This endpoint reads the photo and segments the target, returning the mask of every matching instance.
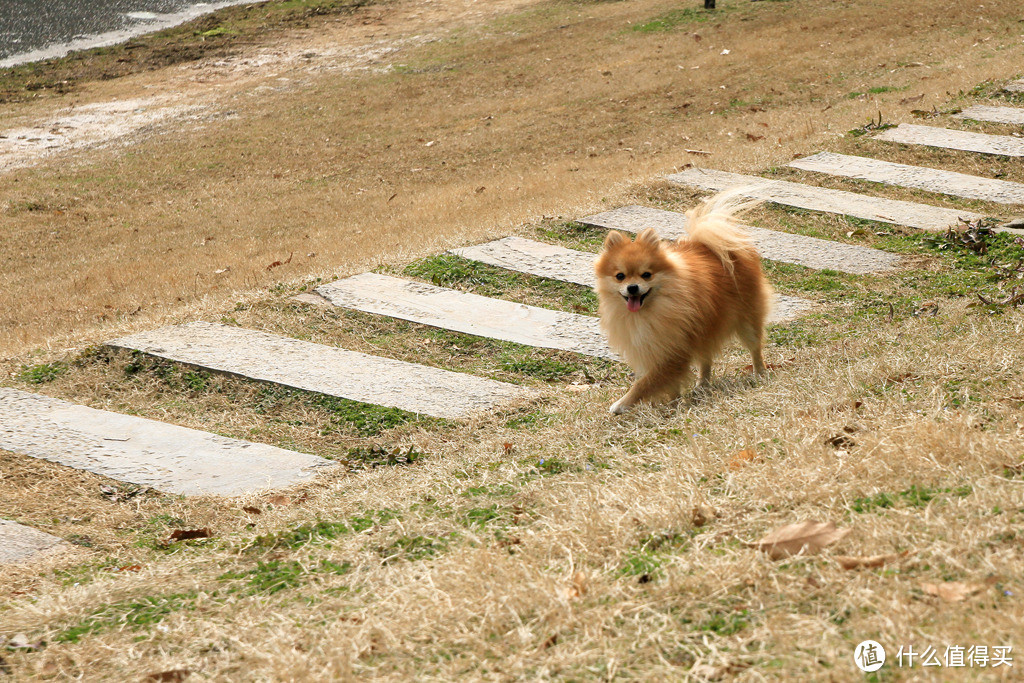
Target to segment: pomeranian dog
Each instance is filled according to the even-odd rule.
[[[773,291],[762,272],[759,257],[748,234],[738,225],[736,215],[756,202],[739,202],[735,192],[724,192],[688,212],[687,235],[674,242],[662,241],[652,227],[641,231],[633,241],[618,231],[610,231],[595,265],[600,322],[612,349],[622,356],[635,372],[635,381],[626,394],[608,408],[612,414],[621,414],[640,401],[651,401],[659,397],[676,399],[691,380],[692,364],[700,367],[700,387],[710,383],[712,361],[727,341],[735,334],[752,355],[755,376],[766,372],[762,354],[765,322],[771,308]]]

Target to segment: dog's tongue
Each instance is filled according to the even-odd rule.
[[[627,299],[627,309],[631,312],[636,312],[640,310],[642,303],[641,297],[636,296],[629,296]]]

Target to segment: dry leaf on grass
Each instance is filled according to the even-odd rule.
[[[172,532],[169,538],[164,541],[166,545],[177,541],[199,539],[208,538],[212,537],[212,531],[208,528],[201,528],[199,529],[177,529]]]
[[[870,556],[833,556],[833,559],[844,569],[850,570],[866,568],[878,568],[890,563],[902,560],[916,553],[916,551],[907,550],[899,553]]]
[[[924,593],[933,596],[938,597],[947,602],[961,602],[983,590],[984,586],[976,584],[971,584],[962,582],[948,581],[940,583],[922,583],[922,589]]]
[[[691,521],[694,527],[702,527],[705,525],[717,516],[717,512],[712,506],[704,504],[695,506],[692,512]]]
[[[734,454],[727,462],[728,469],[735,471],[741,469],[748,464],[758,459],[759,455],[756,450],[750,449],[745,449]]]
[[[192,672],[188,669],[176,669],[155,673],[151,673],[141,680],[146,682],[178,683],[185,680]]]
[[[587,593],[588,585],[588,577],[583,571],[577,571],[574,575],[571,584],[567,589],[567,597],[571,599],[581,597]]]
[[[770,533],[755,543],[747,543],[748,547],[754,547],[767,553],[771,559],[777,560],[803,552],[808,555],[816,554],[829,545],[837,542],[850,533],[851,529],[836,529],[834,522],[818,522],[809,520],[802,522],[786,525]]]

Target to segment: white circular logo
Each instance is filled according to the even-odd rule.
[[[854,654],[854,659],[857,666],[864,672],[873,672],[881,668],[885,661],[886,655],[884,648],[878,642],[871,640],[865,640],[856,646]]]

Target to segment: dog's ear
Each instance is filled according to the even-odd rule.
[[[604,241],[604,249],[609,250],[617,247],[628,242],[628,239],[620,232],[612,230],[607,235]]]
[[[661,239],[654,228],[646,228],[639,233],[636,238],[636,243],[656,249],[661,247]]]

